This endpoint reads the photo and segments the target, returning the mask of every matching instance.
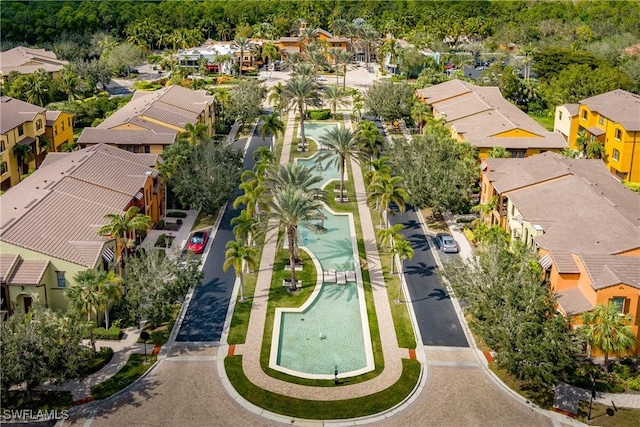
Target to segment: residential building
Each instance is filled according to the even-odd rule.
[[[46,112],[44,108],[27,103],[23,101],[3,95],[0,99],[0,110],[2,114],[0,122],[0,190],[4,191],[20,182],[21,176],[38,167],[44,158],[46,150],[40,143],[40,137],[45,134]],[[15,146],[23,146],[27,148],[16,149]],[[22,150],[23,154],[19,154]]]
[[[53,52],[42,49],[35,49],[20,46],[0,53],[0,79],[3,83],[5,79],[11,72],[15,71],[22,75],[34,74],[38,69],[43,69],[54,77],[58,75],[61,70],[69,61],[59,60]]]
[[[434,117],[443,121],[444,125],[449,128],[453,137],[461,141],[467,141],[478,149],[480,159],[487,158],[492,148],[501,147],[507,149],[513,157],[527,157],[547,151],[559,151],[568,146],[559,132],[550,132],[525,113],[503,98],[497,87],[483,87],[455,79],[428,88],[416,90],[416,96],[432,108]]]
[[[640,183],[640,96],[623,90],[619,89],[592,97],[580,101],[578,116],[573,119],[578,123],[575,127],[575,132],[571,134],[570,143],[572,148],[576,148],[576,140],[580,131],[586,132],[588,143],[600,142],[604,147],[605,154],[604,161],[609,171],[619,179]]]
[[[99,144],[107,144],[134,153],[141,153],[162,154],[165,147],[175,142],[178,133],[159,133],[153,130],[117,129],[84,128],[77,141],[78,145],[82,148],[84,148]]]
[[[106,214],[122,214],[132,206],[137,206],[143,214],[149,215],[155,224],[163,215],[164,189],[156,168],[159,156],[150,154],[135,154],[105,144],[67,153],[50,153],[39,169],[0,197],[0,276],[6,311],[27,310],[32,302],[32,294],[37,294],[39,299],[54,309],[66,310],[68,305],[64,291],[78,272],[93,268],[106,270],[114,268],[122,249],[113,237],[103,237],[96,234],[99,228],[109,222],[104,219]]]
[[[570,159],[551,152],[522,159],[485,159],[482,164],[481,203],[494,205],[494,209],[484,220],[489,224],[499,225],[515,238],[538,250],[541,257],[540,264],[546,272],[550,287],[557,297],[559,311],[570,318],[573,327],[581,326],[581,315],[599,305],[615,302],[621,313],[632,315],[631,329],[639,336],[640,312],[640,195],[626,188],[610,174],[600,160]],[[640,346],[636,346],[633,354],[640,354]]]
[[[45,136],[49,144],[49,151],[62,151],[63,145],[66,144],[72,144],[74,140],[72,117],[69,113],[58,111],[46,111],[46,117]]]
[[[292,53],[299,53],[304,50],[305,42],[304,38],[302,36],[303,31],[307,28],[307,23],[302,21],[298,30],[292,31],[289,36],[281,37],[278,41],[277,47],[282,59],[286,58],[286,56]],[[321,41],[326,44],[327,49],[336,48],[344,50],[349,50],[351,45],[351,41],[349,38],[338,36],[333,36],[332,33],[321,28],[316,28],[314,32],[316,39]]]
[[[557,107],[556,106],[554,120],[554,132],[559,132],[567,142],[569,141],[571,136],[577,133],[577,118],[579,110],[579,104],[568,103]]]
[[[180,66],[190,68],[198,68],[200,65],[200,61],[205,61],[205,66],[208,72],[224,74],[234,74],[233,65],[239,63],[239,58],[240,52],[233,41],[214,41],[209,39],[200,46],[193,48],[178,51],[178,62]],[[253,67],[258,63],[259,59],[257,55],[258,48],[263,42],[252,41],[252,49],[243,52],[242,66],[244,71],[249,67]]]
[[[177,85],[173,85],[153,92],[139,91],[135,92],[130,102],[115,112],[95,128],[99,129],[130,130],[149,130],[159,134],[164,134],[168,133],[176,135],[184,131],[187,124],[197,125],[201,123],[206,125],[209,137],[214,135],[214,97],[210,95],[204,90],[191,90]]]

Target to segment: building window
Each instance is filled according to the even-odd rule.
[[[57,279],[57,284],[58,288],[65,288],[66,286],[65,272],[61,271],[56,271]]]
[[[68,126],[71,127],[71,118],[68,118],[67,123],[68,121]]]
[[[619,150],[615,149],[613,149],[613,160],[618,161],[619,161]]]
[[[65,129],[65,125],[64,121],[62,122],[61,123],[61,130],[64,131]]]
[[[562,120],[562,111],[559,111],[558,114],[558,119],[561,120]]]
[[[57,126],[54,126],[54,135],[57,135],[58,134],[58,130]]]
[[[22,124],[18,126],[18,136],[20,136],[24,135],[24,125]]]
[[[586,120],[585,121],[587,120],[587,112],[588,111],[584,110],[582,112],[582,120]]]
[[[601,114],[599,117],[599,125],[604,125],[605,123],[605,119]]]
[[[144,147],[144,152],[146,153],[150,153],[150,146],[146,145]]]
[[[614,297],[609,300],[609,302],[614,304],[616,307],[619,314],[623,315],[628,313],[629,309],[629,304],[630,300],[624,297]]]
[[[616,129],[615,132],[615,139],[619,141],[621,140],[622,136],[622,131],[620,129]]]
[[[511,157],[514,158],[524,158],[526,153],[526,150],[507,150],[511,153]]]
[[[4,152],[6,148],[5,143],[4,141],[0,141],[0,153]]]
[[[0,165],[0,175],[4,175],[8,171],[7,162],[1,162]]]

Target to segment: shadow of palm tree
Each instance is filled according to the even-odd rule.
[[[430,241],[428,237],[421,233],[417,233],[409,236],[407,238],[411,244],[414,249],[427,250],[430,248]]]
[[[434,274],[435,266],[427,266],[427,264],[423,262],[418,263],[420,264],[415,265],[405,266],[404,273],[408,275],[418,275],[422,277],[428,277]]]

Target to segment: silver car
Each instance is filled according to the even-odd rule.
[[[444,233],[437,233],[435,240],[437,245],[440,250],[445,253],[458,253],[459,249],[457,243],[450,234]]]

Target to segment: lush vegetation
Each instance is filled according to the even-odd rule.
[[[132,354],[122,369],[115,375],[106,381],[95,386],[91,390],[92,396],[96,399],[103,399],[108,397],[130,385],[144,374],[155,362],[157,357],[153,355]]]

